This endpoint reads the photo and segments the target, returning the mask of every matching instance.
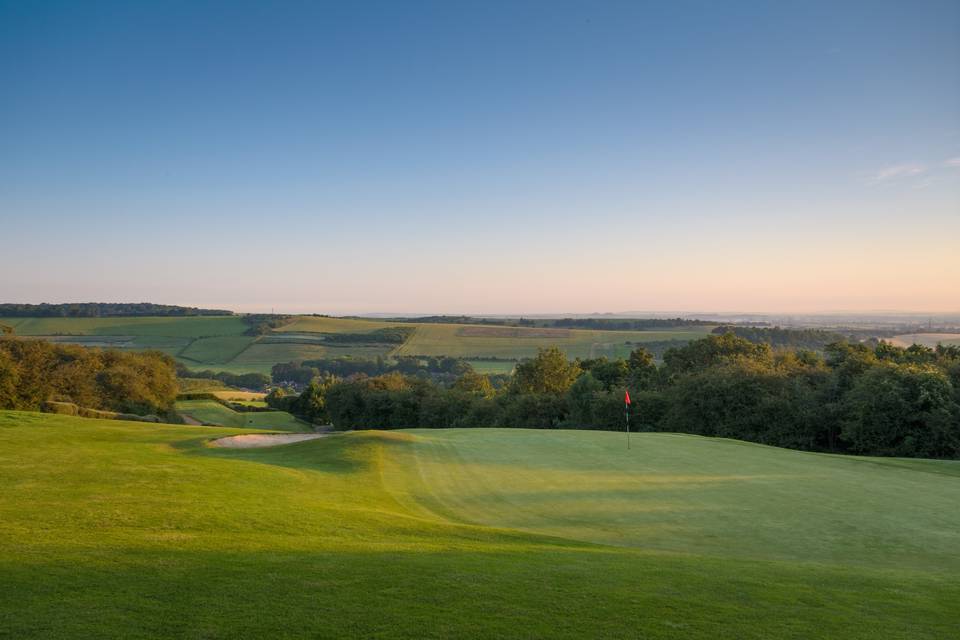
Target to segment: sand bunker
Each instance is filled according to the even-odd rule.
[[[210,446],[225,448],[250,448],[267,447],[287,444],[326,437],[327,434],[247,434],[222,438],[209,442]]]

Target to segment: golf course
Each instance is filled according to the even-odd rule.
[[[505,429],[356,431],[276,447],[232,449],[209,446],[217,438],[264,430],[108,421],[0,410],[0,638],[476,637],[604,638],[952,638],[960,632],[960,462],[859,457],[793,451],[730,440],[668,433],[634,434],[628,450],[623,432]]]

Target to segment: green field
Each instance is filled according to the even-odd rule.
[[[313,431],[312,427],[308,424],[283,411],[247,412],[237,412],[213,400],[181,400],[176,403],[176,410],[181,414],[201,423],[231,427],[241,427],[282,431],[307,432]]]
[[[508,430],[360,432],[271,449],[226,450],[204,447],[206,439],[240,432],[229,429],[101,421],[30,413],[0,412],[0,596],[0,636],[12,638],[463,637],[618,638],[953,638],[960,627],[960,464],[953,462],[864,459],[796,452],[722,440],[667,434],[638,434],[629,453],[618,433]]]
[[[6,324],[14,327],[17,335],[34,336],[65,335],[134,336],[151,336],[193,338],[211,336],[240,335],[250,327],[238,316],[211,316],[193,317],[186,317],[52,318],[0,318],[0,324]]]
[[[158,349],[173,356],[192,369],[209,369],[234,373],[256,372],[268,374],[276,363],[345,356],[370,358],[399,355],[447,356],[469,358],[492,356],[517,360],[535,355],[539,347],[559,346],[572,358],[625,357],[641,342],[696,339],[707,335],[712,327],[694,327],[660,331],[608,331],[520,328],[479,325],[408,323],[402,325],[416,330],[404,345],[392,345],[327,343],[323,334],[364,333],[399,325],[395,322],[307,316],[297,316],[289,323],[268,334],[258,337],[243,335],[249,327],[239,317],[105,318],[0,318],[0,323],[12,325],[19,336],[34,336],[89,346],[140,349]],[[516,362],[500,361],[475,361],[475,369],[485,373],[509,373]]]

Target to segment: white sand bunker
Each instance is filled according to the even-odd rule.
[[[316,439],[326,437],[327,434],[247,434],[222,438],[209,442],[210,446],[225,448],[249,448],[268,447]]]

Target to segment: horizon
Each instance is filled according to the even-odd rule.
[[[783,319],[792,317],[799,318],[823,318],[848,316],[862,319],[903,317],[912,318],[951,319],[956,316],[960,319],[960,310],[917,310],[877,309],[855,310],[845,309],[772,311],[768,310],[717,310],[701,309],[586,311],[541,311],[519,312],[513,311],[472,313],[456,311],[441,312],[429,311],[362,311],[347,313],[334,313],[320,309],[293,309],[272,307],[268,308],[248,305],[244,308],[235,306],[211,304],[185,304],[167,301],[129,300],[43,300],[38,302],[0,299],[0,304],[53,305],[70,304],[154,304],[206,310],[220,310],[238,314],[315,315],[335,317],[402,318],[413,319],[427,317],[505,318],[509,319],[522,318],[606,317],[625,319],[662,318],[679,317],[689,319],[720,317],[749,317]]]
[[[6,242],[0,261],[0,301],[134,299],[261,312],[267,309],[346,315],[430,312],[475,315],[585,314],[617,309],[767,314],[878,313],[945,314],[960,307],[960,27],[960,4],[928,0],[921,2],[816,2],[791,7],[759,2],[670,5],[552,3],[371,5],[364,8],[295,4],[0,3],[0,78],[10,90],[0,109],[0,218]]]

